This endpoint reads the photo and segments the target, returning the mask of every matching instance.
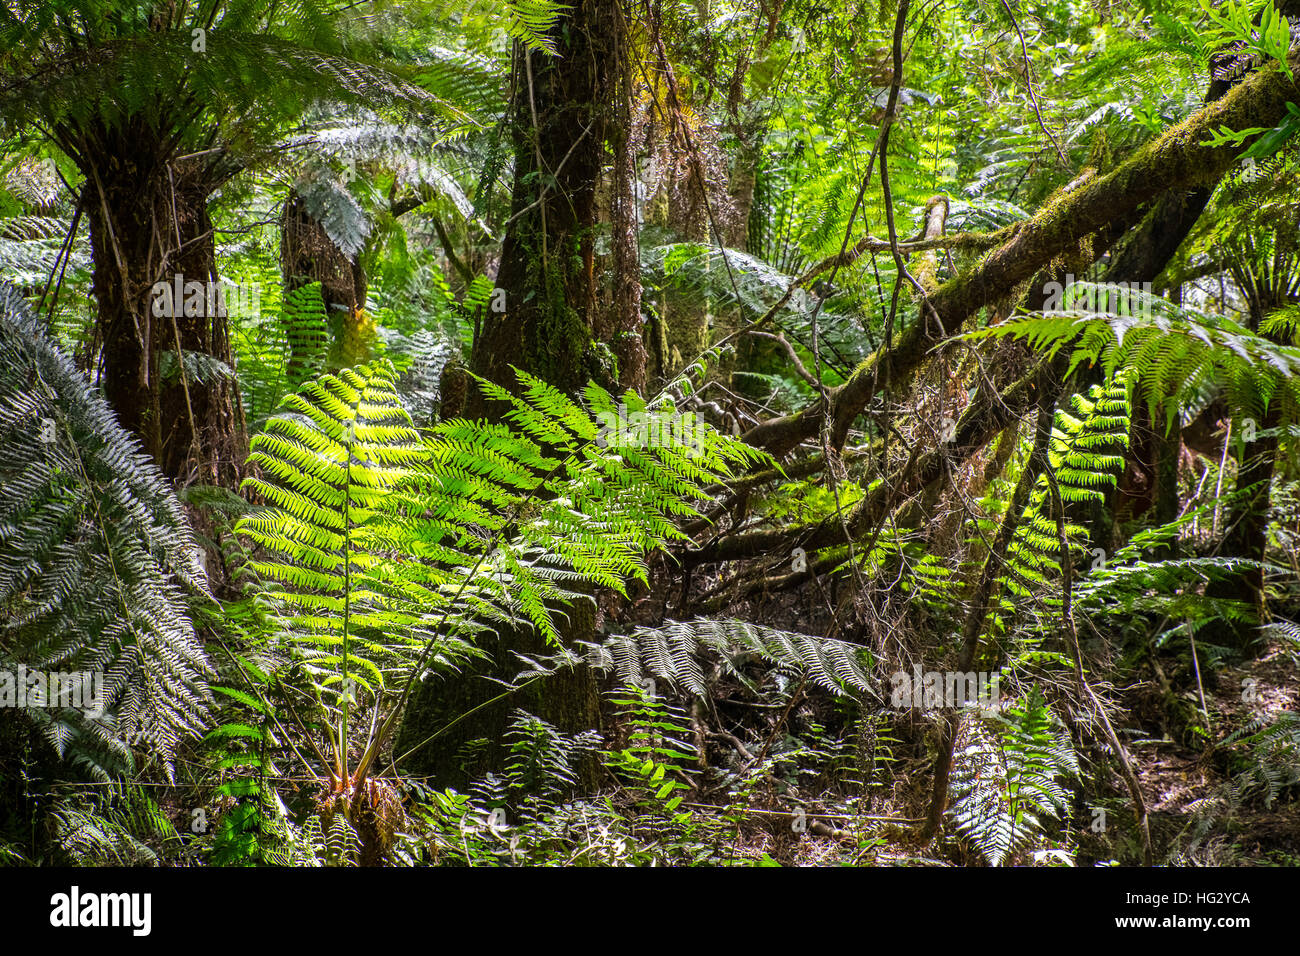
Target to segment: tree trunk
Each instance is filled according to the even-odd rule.
[[[711,313],[709,297],[681,290],[666,282],[658,298],[658,317],[656,325],[656,374],[660,384],[665,383],[707,348]],[[668,229],[680,241],[707,243],[709,236],[709,223],[703,187],[696,173],[696,164],[689,159],[683,163],[669,163],[660,188],[661,197],[653,203],[651,211],[655,225]],[[685,149],[685,144],[671,137],[668,142],[676,148]]]
[[[321,295],[329,325],[336,329],[327,364],[333,369],[351,367],[369,361],[373,353],[375,334],[374,324],[365,311],[368,284],[360,255],[350,258],[334,243],[324,228],[312,215],[299,195],[291,190],[281,211],[281,238],[280,261],[285,295],[314,282],[321,283]],[[290,382],[300,381],[314,371],[317,338],[330,330],[291,328],[285,329],[290,347],[288,369]],[[286,320],[292,322],[294,317],[286,311]]]
[[[615,388],[624,371],[615,372],[613,359],[620,357],[636,379],[646,360],[640,338],[639,287],[626,229],[635,229],[634,209],[630,209],[630,167],[616,178],[616,204],[621,210],[623,235],[615,235],[615,310],[607,320],[597,315],[598,285],[594,272],[598,190],[610,143],[616,152],[629,149],[626,31],[621,4],[601,0],[580,0],[558,21],[550,36],[559,55],[551,56],[516,46],[513,118],[515,165],[511,220],[504,239],[496,286],[504,292],[504,312],[489,311],[473,350],[473,371],[513,391],[518,385],[511,365],[540,377],[566,393],[575,394],[590,379]],[[594,345],[593,334],[613,333],[622,357],[603,343]],[[468,396],[471,416],[489,411],[477,394]]]
[[[163,472],[180,487],[197,482],[236,487],[242,476],[247,450],[242,407],[234,378],[201,365],[204,356],[234,367],[227,317],[218,297],[207,292],[218,288],[213,229],[206,207],[207,198],[219,182],[215,170],[194,160],[165,163],[165,146],[144,126],[119,133],[102,129],[79,153],[87,160],[84,208],[89,221],[94,263],[93,288],[99,315],[96,332],[101,351],[98,380],[124,428],[137,435]],[[172,300],[177,275],[203,286],[201,299]],[[163,308],[156,284],[165,284],[171,309]]]
[[[641,337],[640,288],[635,242],[636,212],[629,149],[629,64],[622,4],[599,0],[577,0],[551,31],[557,57],[516,46],[513,115],[515,166],[511,220],[506,231],[496,285],[504,294],[505,311],[488,311],[472,352],[473,371],[513,391],[518,387],[513,365],[574,396],[591,379],[609,389],[639,386],[645,379],[645,352]],[[464,786],[470,779],[500,768],[507,753],[502,743],[510,710],[521,707],[571,733],[600,726],[599,698],[594,673],[584,667],[554,675],[497,703],[488,704],[502,689],[488,678],[511,680],[521,669],[512,651],[534,655],[547,649],[532,631],[502,628],[489,648],[493,662],[477,672],[426,681],[411,698],[396,748],[399,756],[436,732],[455,725],[403,763],[406,771],[427,774],[436,786]],[[595,274],[595,243],[599,217],[598,194],[610,151],[614,156],[609,205],[613,228],[608,309],[601,312],[601,285]],[[566,644],[594,636],[594,615],[586,601],[563,609],[568,620],[559,627]],[[471,418],[498,414],[473,387],[466,396],[466,414]],[[584,786],[595,787],[600,767],[592,760],[578,770]],[[466,761],[461,759],[464,744],[485,741]]]

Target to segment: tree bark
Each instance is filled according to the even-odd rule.
[[[556,57],[516,45],[512,115],[515,164],[511,219],[506,231],[496,285],[504,293],[505,312],[488,311],[473,349],[471,367],[476,373],[513,391],[519,388],[513,365],[574,396],[590,379],[607,388],[636,387],[645,380],[645,352],[641,337],[639,276],[635,243],[636,220],[627,118],[630,107],[626,25],[621,4],[600,0],[577,0],[551,30]],[[537,654],[546,648],[532,631],[502,628],[490,648],[493,663],[475,672],[423,683],[408,705],[398,745],[399,755],[437,731],[444,731],[436,741],[407,759],[405,769],[426,775],[439,786],[464,786],[470,778],[501,767],[507,753],[502,743],[510,710],[521,707],[571,733],[600,726],[599,696],[594,675],[586,666],[562,672],[500,702],[488,703],[502,691],[492,680],[511,680],[520,668],[512,652]],[[599,215],[598,194],[610,152],[614,153],[611,183],[612,283],[602,311],[595,252]],[[559,628],[566,644],[594,636],[594,615],[585,601],[562,609],[568,620]],[[472,387],[465,398],[468,418],[500,414]],[[462,745],[473,740],[487,741],[468,764],[457,758]],[[595,786],[600,767],[590,760],[579,771],[585,785]]]
[[[174,316],[155,315],[155,282],[174,287],[175,276],[215,287],[218,282],[213,227],[206,208],[207,198],[222,178],[215,168],[192,159],[167,162],[165,145],[147,126],[133,125],[121,131],[100,128],[79,138],[76,154],[87,180],[84,206],[89,223],[93,256],[93,292],[98,308],[97,336],[101,351],[97,378],[124,428],[136,434],[162,471],[180,487],[196,482],[235,487],[242,478],[247,449],[242,407],[236,382],[230,375],[196,374],[177,352],[207,356],[235,367],[226,314],[207,294],[196,314],[188,314],[183,302],[172,302]],[[162,356],[173,352],[172,373],[163,379]]]
[[[519,708],[547,720],[564,733],[573,734],[601,727],[599,691],[593,672],[585,666],[561,671],[505,696],[501,682],[513,682],[522,665],[513,652],[535,657],[551,653],[544,640],[532,630],[504,628],[480,646],[490,654],[491,662],[465,675],[432,676],[414,689],[394,749],[404,773],[425,778],[431,785],[461,790],[490,772],[500,772],[509,754],[504,737],[511,712]],[[594,630],[594,608],[585,602],[565,610],[571,619],[566,631],[590,637]],[[600,768],[594,759],[584,760],[577,769],[580,781],[591,790],[598,787]]]
[[[335,245],[324,228],[311,214],[298,194],[291,190],[282,208],[280,261],[285,295],[314,282],[320,282],[322,299],[328,319],[340,322],[329,364],[333,368],[350,367],[368,361],[372,353],[374,330],[364,310],[367,298],[367,279],[359,254],[351,259]],[[301,380],[312,360],[302,346],[310,346],[311,339],[300,330],[286,329],[291,347],[288,369],[290,382]]]
[[[566,393],[575,394],[591,379],[615,389],[624,370],[613,368],[619,350],[633,380],[644,374],[644,349],[640,337],[639,282],[631,275],[634,250],[628,247],[627,223],[636,224],[630,202],[630,167],[616,178],[616,202],[623,211],[623,233],[614,237],[616,281],[614,316],[598,316],[598,284],[595,274],[595,244],[598,221],[597,193],[610,147],[625,151],[631,145],[626,124],[627,47],[621,3],[578,0],[549,34],[559,55],[552,56],[517,45],[515,59],[515,96],[512,108],[515,164],[511,219],[505,235],[496,285],[504,294],[505,312],[488,312],[473,350],[473,371],[513,391],[518,385],[512,366],[536,375]],[[473,416],[491,411],[479,396],[471,392],[468,409]],[[616,351],[594,338],[599,332],[615,335]]]

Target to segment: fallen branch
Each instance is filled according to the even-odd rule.
[[[1039,388],[1048,388],[1060,377],[1063,353],[1053,362],[1045,362],[1000,393],[983,386],[956,424],[953,441],[924,453],[915,452],[910,461],[885,480],[876,483],[851,511],[845,523],[835,514],[813,525],[791,529],[724,535],[682,558],[691,566],[710,563],[789,553],[797,546],[809,552],[846,543],[844,531],[859,539],[881,524],[898,505],[944,475],[945,463],[961,464],[1032,408]]]

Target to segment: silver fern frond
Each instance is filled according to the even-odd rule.
[[[49,337],[16,290],[0,284],[0,610],[0,669],[98,675],[102,708],[30,707],[23,711],[62,755],[102,778],[131,765],[131,746],[159,756],[169,766],[180,739],[197,733],[205,723],[209,700],[205,679],[211,668],[189,618],[187,599],[208,593],[193,534],[174,491],[134,440],[117,423],[107,403]]]

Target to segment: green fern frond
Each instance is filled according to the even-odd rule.
[[[629,579],[646,579],[644,555],[681,534],[676,517],[698,517],[697,506],[735,464],[768,459],[742,442],[701,425],[690,447],[597,442],[603,423],[588,409],[536,378],[520,373],[520,395],[483,381],[484,393],[511,405],[499,424],[442,421],[421,441],[397,396],[393,366],[387,360],[314,380],[289,399],[251,444],[250,462],[262,472],[245,483],[268,507],[239,521],[237,531],[265,552],[247,565],[265,583],[258,599],[268,603],[278,632],[297,652],[325,709],[339,718],[338,741],[348,740],[347,716],[356,706],[383,708],[421,660],[440,668],[455,667],[477,653],[469,640],[488,627],[529,625],[558,645],[557,617],[574,601],[591,601],[593,586],[624,592]],[[613,409],[614,398],[592,385],[584,394],[599,409]],[[365,700],[357,700],[349,685],[358,685]],[[645,407],[631,392],[624,402]]]
[[[344,184],[335,179],[333,175],[318,167],[307,170],[295,183],[294,189],[312,219],[322,227],[331,241],[350,260],[354,259],[364,246],[373,228],[363,209]]]
[[[583,755],[597,751],[601,741],[599,731],[587,731],[574,735],[565,734],[549,722],[521,710],[516,710],[511,715],[506,735],[508,754],[504,773],[507,791],[529,795],[542,800],[559,796],[578,786],[577,765]]]
[[[51,837],[60,858],[76,865],[109,866],[155,866],[172,861],[170,857],[180,848],[181,839],[174,825],[141,786],[111,785],[84,796],[62,799],[50,812]]]
[[[954,754],[951,815],[959,831],[968,838],[991,865],[996,866],[1043,834],[1046,817],[1064,821],[1069,815],[1069,796],[1060,781],[1078,777],[1079,765],[1067,733],[1052,714],[1036,686],[1026,698],[990,715],[963,711]]]
[[[1095,563],[1079,581],[1075,593],[1077,611],[1099,622],[1108,621],[1113,626],[1123,626],[1148,616],[1200,626],[1215,618],[1251,620],[1252,610],[1239,602],[1208,597],[1204,593],[1206,583],[1229,579],[1252,567],[1252,562],[1236,557],[1192,556],[1163,560],[1150,560],[1149,551],[1166,548],[1191,522],[1207,520],[1215,507],[1230,507],[1234,500],[1251,492],[1242,488],[1216,502],[1209,502],[1166,524],[1137,532],[1125,545],[1103,561]]]
[[[328,319],[319,282],[313,282],[290,291],[285,297],[281,320],[288,352],[285,370],[285,381],[289,390],[297,390],[302,384],[322,371],[329,344]]]
[[[1072,311],[1017,318],[968,334],[969,339],[1010,337],[1026,341],[1034,349],[1052,355],[1064,347],[1072,347],[1071,371],[1082,363],[1100,364],[1108,378],[1126,369],[1135,399],[1144,399],[1157,421],[1161,412],[1171,425],[1180,408],[1202,402],[1207,387],[1222,389],[1238,411],[1256,416],[1263,405],[1278,402],[1294,410],[1300,397],[1300,348],[1275,342],[1223,317],[1212,317],[1143,292],[1128,291],[1132,314],[1116,315]],[[1102,300],[1112,291],[1107,286],[1076,282],[1075,294]]]
[[[1105,502],[1124,470],[1129,428],[1129,389],[1122,374],[1102,385],[1091,386],[1087,394],[1073,394],[1066,408],[1057,409],[1047,456],[1065,506]],[[991,627],[999,634],[1011,625],[1007,612],[1023,604],[1029,604],[1042,598],[1059,576],[1063,559],[1073,560],[1086,550],[1087,530],[1066,519],[1065,532],[1070,555],[1062,555],[1060,535],[1047,476],[1040,476],[1007,550],[1006,558],[999,573],[998,585],[1007,595],[994,611]]]
[[[1243,793],[1261,795],[1266,806],[1271,807],[1283,792],[1300,784],[1300,715],[1283,711],[1270,720],[1256,720],[1225,738],[1222,746],[1241,745],[1249,765],[1237,775],[1236,780]]]
[[[36,19],[27,24],[0,23],[0,36],[6,49],[40,51],[32,60],[9,64],[9,81],[0,86],[0,113],[23,128],[36,123],[82,127],[100,121],[111,127],[125,125],[130,117],[147,117],[159,124],[166,105],[193,94],[228,116],[246,116],[274,101],[277,110],[301,112],[322,99],[355,104],[397,115],[433,117],[440,122],[463,123],[464,113],[395,72],[319,47],[266,33],[248,32],[219,22],[209,30],[203,22],[192,26],[205,31],[202,51],[196,50],[191,27],[153,32],[142,26],[135,34],[89,41],[62,22],[58,26]]]
[[[336,684],[351,675],[367,686],[385,686],[383,668],[400,665],[420,643],[417,614],[399,602],[402,578],[389,554],[391,531],[383,523],[396,521],[397,496],[389,493],[411,477],[423,454],[420,440],[396,395],[392,364],[383,362],[321,377],[285,399],[283,408],[250,443],[250,463],[258,465],[262,476],[247,479],[244,486],[274,508],[240,519],[235,529],[275,557],[249,565],[262,579],[279,585],[262,593],[274,605],[282,637],[300,648],[322,683]],[[365,656],[352,656],[355,648],[347,646],[355,633],[367,649]]]

